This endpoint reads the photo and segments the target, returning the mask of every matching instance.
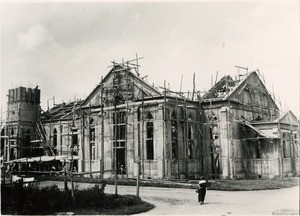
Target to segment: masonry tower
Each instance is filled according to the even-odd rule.
[[[7,161],[19,158],[25,157],[32,156],[32,141],[37,138],[36,126],[39,121],[40,123],[40,90],[37,85],[37,87],[33,89],[32,88],[20,87],[14,89],[10,89],[8,93],[7,113],[6,118],[6,125],[4,129],[5,138],[4,161]]]

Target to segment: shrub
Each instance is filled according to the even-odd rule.
[[[77,202],[76,203],[76,207],[80,208],[95,207],[101,207],[102,203],[103,205],[103,200],[105,199],[104,188],[99,186],[99,184],[96,184],[94,187],[80,190],[76,189],[74,193],[75,199]]]
[[[69,209],[71,206],[71,193],[69,192],[60,191],[56,185],[52,185],[52,186],[41,188],[28,187],[26,190],[26,199],[24,212],[27,213],[43,213],[60,211],[62,209]]]
[[[70,190],[65,192],[59,189],[56,185],[40,188],[38,184],[35,184],[21,189],[23,192],[21,197],[20,194],[20,187],[13,185],[10,187],[1,185],[1,214],[31,214],[35,215],[40,214],[53,214],[56,212],[69,211],[73,211],[77,214],[82,212],[82,214],[87,214],[91,213],[96,214],[132,214],[146,211],[154,207],[152,205],[144,202],[138,197],[131,195],[127,195],[123,196],[119,195],[106,195],[104,192],[105,184],[97,184],[93,187],[80,190],[76,186],[74,192],[76,203],[76,208],[73,208],[73,204]],[[20,197],[25,199],[20,203]]]

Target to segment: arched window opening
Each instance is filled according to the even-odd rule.
[[[89,126],[90,130],[90,134],[89,138],[90,142],[90,156],[91,160],[95,160],[96,159],[96,155],[95,140],[95,123],[93,118],[90,119],[90,124]]]
[[[174,111],[173,112],[171,116],[171,135],[172,151],[172,159],[177,159],[178,157],[178,137],[177,122],[176,115]]]
[[[140,107],[138,107],[137,112],[137,117],[138,123],[141,119],[141,111]]]
[[[31,134],[30,130],[28,129],[25,134],[25,143],[24,141],[25,146],[25,150],[26,154],[25,152],[25,157],[30,157],[34,156],[32,154],[32,149],[30,148]]]
[[[255,148],[256,152],[256,158],[261,158],[261,146],[259,141],[257,141],[256,144],[256,150]]]
[[[146,144],[146,148],[147,152],[146,151],[147,158],[148,160],[152,160],[154,159],[154,155],[153,140],[153,117],[150,112],[149,112],[147,116],[146,130],[147,130]]]
[[[4,127],[1,131],[1,152],[3,155],[5,143],[4,145],[5,142],[4,139],[5,134],[5,130]]]
[[[72,137],[73,152],[73,155],[78,155],[78,147],[77,149],[78,145],[78,131],[76,128],[73,132]]]
[[[115,162],[117,166],[117,174],[126,174],[125,152],[126,129],[126,120],[127,116],[125,111],[116,111],[113,115],[113,125],[114,123],[113,130],[113,135],[114,133],[113,140],[114,154],[116,154],[116,160]]]
[[[55,154],[56,156],[57,154],[57,142],[58,144],[57,139],[57,131],[54,127],[53,134],[53,150]]]
[[[286,143],[284,139],[282,142],[283,158],[287,158],[287,156]]]
[[[12,128],[11,131],[10,135],[13,137],[14,135],[14,130]]]
[[[219,135],[218,130],[218,129],[217,125],[213,125],[211,128],[212,138],[213,140],[217,140],[219,138],[218,133]]]
[[[188,155],[189,159],[193,159],[193,143],[194,145],[193,136],[193,131],[192,118],[191,113],[188,117]]]

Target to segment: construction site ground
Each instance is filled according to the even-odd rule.
[[[289,188],[273,190],[245,191],[226,191],[208,190],[206,195],[205,204],[200,206],[197,200],[197,194],[193,188],[173,188],[147,187],[141,186],[139,190],[139,195],[143,200],[155,205],[155,208],[139,215],[227,215],[232,214],[239,215],[243,214],[252,215],[265,215],[278,214],[282,215],[286,214],[291,215],[299,215],[299,186]],[[118,186],[118,194],[124,195],[129,194],[136,195],[136,186]],[[59,188],[63,188],[63,181],[45,181],[40,183],[40,187],[56,184]],[[115,185],[107,185],[104,192],[111,194],[115,193]],[[75,183],[80,188],[85,188],[95,185],[91,183]]]

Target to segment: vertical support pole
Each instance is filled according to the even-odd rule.
[[[70,141],[70,135],[68,130],[67,141],[67,157],[69,155],[69,151]],[[68,117],[68,128],[70,128],[70,117]]]
[[[82,156],[81,161],[82,159],[81,164],[81,170],[83,173],[86,169],[85,168],[85,131],[86,133],[85,126],[85,113],[82,113],[81,126],[82,135],[81,138],[81,152]]]
[[[141,112],[142,128],[142,133],[141,131],[142,137],[141,153],[142,169],[142,178],[144,179],[145,170],[144,167],[144,96],[143,87],[141,88],[142,94],[142,105]]]
[[[166,177],[166,168],[167,164],[166,151],[166,144],[167,146],[166,141],[166,82],[164,79],[164,97],[163,114],[163,155],[162,164],[163,168],[162,166],[163,172],[163,178]]]
[[[138,158],[138,162],[136,163],[138,163],[137,170],[137,182],[136,185],[137,183],[136,187],[137,185],[136,192],[136,196],[139,197],[139,184],[140,170],[140,156],[138,156],[137,160]]]
[[[136,185],[136,196],[139,197],[139,189],[140,173],[140,114],[139,109],[138,107],[137,114],[138,119],[137,117],[138,122],[137,120],[138,138],[138,147],[137,152],[138,150],[137,165],[137,174],[136,179],[137,177],[136,182],[137,180]]]
[[[283,150],[282,141],[281,134],[280,121],[278,121],[278,128],[279,144],[279,150],[278,148],[279,154],[278,153],[279,159],[279,173],[281,178],[283,178],[284,174],[283,157],[284,159]]]
[[[91,103],[89,103],[89,127],[88,125],[89,131],[89,171],[92,172],[92,153],[91,138],[92,138],[91,135]],[[90,176],[92,179],[92,175],[90,172]]]
[[[7,158],[7,148],[9,136],[8,131],[8,123],[5,129],[4,127],[4,137],[5,135],[4,144],[4,162],[7,161],[8,161]]]
[[[60,155],[63,155],[62,150],[62,144],[63,146],[62,137],[62,129],[61,118],[60,120],[60,124],[59,122],[60,130]]]
[[[118,192],[117,183],[117,151],[117,124],[117,107],[116,100],[117,90],[117,86],[115,86],[116,72],[114,71],[113,83],[114,91],[114,127],[115,125],[114,131],[115,135],[113,145],[112,151],[113,151],[114,168],[115,176],[114,174],[115,184],[115,194],[116,196]],[[115,69],[115,64],[114,67]]]
[[[128,134],[128,125],[129,125],[128,123],[129,111],[128,107],[129,103],[129,92],[128,94],[129,88],[128,90],[129,82],[129,73],[130,69],[129,67],[129,63],[127,60],[127,64],[126,79],[126,114],[125,131],[125,165],[124,163],[125,167],[125,170],[126,174],[125,172],[126,177],[128,177],[127,164],[128,164],[127,159],[127,146],[128,140],[127,138]],[[122,177],[123,175],[123,169],[122,171]]]
[[[104,170],[104,110],[103,95],[104,91],[103,82],[103,76],[101,76],[101,141],[100,158],[100,171],[103,171],[100,174],[100,178],[103,178]]]
[[[290,114],[289,116],[290,126],[290,140],[291,146],[290,148],[292,152],[291,155],[291,162],[292,172],[295,177],[297,175],[296,164],[297,166],[296,161],[295,146],[294,136],[293,132],[293,128]]]
[[[71,174],[70,172],[71,184],[71,194],[74,206],[75,207],[76,207],[76,203],[75,199],[74,190],[73,173],[73,164],[74,166],[73,157],[73,146],[74,148],[73,138],[72,138],[71,149],[71,169],[70,167],[71,171],[70,169]],[[73,129],[72,131],[72,137],[73,137]]]
[[[138,118],[136,119],[138,119],[137,123],[138,131],[138,147],[137,152],[138,150],[137,166],[137,174],[136,179],[137,177],[136,182],[137,180],[136,185],[137,183],[136,187],[137,185],[136,192],[136,196],[139,197],[139,187],[140,171],[140,127],[139,123],[140,125],[140,120],[139,115],[140,117],[139,111],[137,112]]]
[[[185,148],[185,157],[186,167],[187,179],[189,179],[189,156],[188,151],[189,151],[188,147],[189,149],[188,136],[188,130],[187,113],[187,106],[185,98],[184,99],[184,123],[183,121],[184,128]]]
[[[257,139],[258,143],[259,153],[260,158],[261,172],[261,178],[263,178],[263,168],[262,160],[262,156],[261,152],[262,154],[261,147],[261,143],[259,139]]]
[[[181,77],[180,88],[180,94],[181,96],[182,89],[183,75],[183,73]]]
[[[234,156],[232,134],[232,128],[233,126],[231,120],[230,112],[231,108],[230,101],[228,98],[228,128],[229,149],[228,147],[229,157],[229,161],[230,175],[231,179],[234,179],[235,172],[234,169],[234,165],[235,161]]]
[[[139,196],[139,187],[140,171],[140,146],[141,146],[140,139],[140,115],[141,117],[140,112],[140,108],[138,108],[137,113],[138,117],[137,115],[138,118],[136,119],[138,119],[137,124],[138,134],[137,132],[138,136],[138,156],[137,161],[138,165],[137,170],[137,196]]]
[[[10,148],[11,140],[11,128],[13,128],[9,126],[11,126],[11,122],[9,122],[8,125],[9,125],[8,130],[8,147],[7,151],[8,149],[7,154],[7,161],[10,161],[10,156],[11,146]]]
[[[195,88],[195,72],[193,75],[193,87],[192,100],[194,100]]]
[[[66,167],[67,169],[66,162],[64,159],[64,165],[63,169],[64,173],[63,178],[64,176],[64,191],[67,192],[68,190],[68,185],[66,177],[67,173]],[[38,171],[41,171],[41,167],[40,170]],[[41,161],[40,164],[41,166]]]
[[[76,203],[74,193],[74,188],[73,175],[73,171],[74,167],[73,169],[74,164],[73,153],[74,143],[75,145],[74,141],[75,141],[73,137],[74,128],[72,128],[76,125],[74,125],[75,117],[75,107],[76,109],[75,102],[75,96],[74,98],[74,102],[73,115],[71,131],[72,136],[71,140],[71,144],[70,148],[71,152],[71,170],[70,174],[71,180],[71,193],[74,206],[75,207],[76,207]]]
[[[179,161],[180,163],[179,156],[179,150],[178,152],[179,148],[178,149],[179,145],[178,138],[180,136],[178,136],[179,120],[178,104],[177,97],[177,93],[176,96],[176,103],[175,107],[176,111],[176,131],[177,129],[176,134],[176,153],[177,165],[178,179],[180,179],[180,168]]]
[[[214,150],[215,146],[214,144],[213,129],[213,117],[212,112],[213,114],[212,109],[212,102],[210,98],[210,112],[211,116],[210,125],[210,152],[212,165],[211,167],[213,172],[212,173],[214,177],[215,180],[216,178],[216,170],[214,154]]]
[[[114,137],[115,139],[113,145],[114,161],[114,168],[115,176],[114,174],[115,184],[115,194],[116,196],[118,192],[117,183],[117,158],[116,154],[117,148],[117,124],[118,126],[117,121],[117,113],[116,102],[114,102],[114,109],[115,113],[114,117],[115,125],[115,137]]]
[[[20,133],[20,126],[18,122],[17,129],[17,136],[16,141],[17,155],[17,159],[20,158],[20,136],[19,131]]]

